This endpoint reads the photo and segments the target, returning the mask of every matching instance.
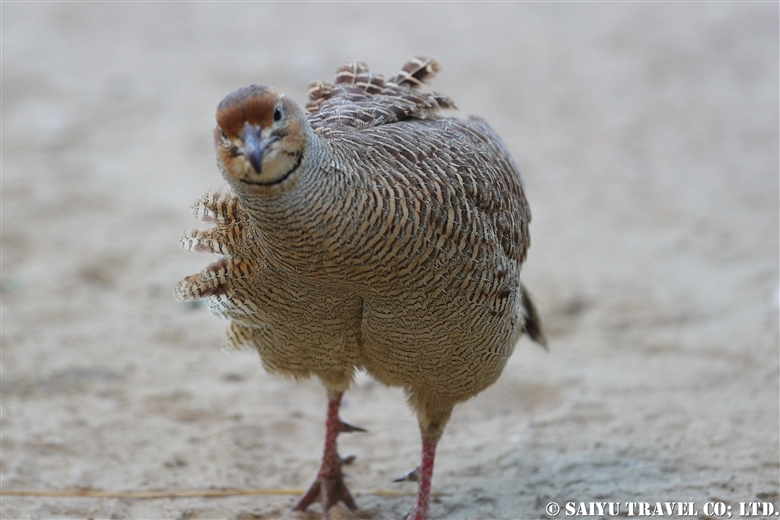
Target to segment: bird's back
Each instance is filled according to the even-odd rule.
[[[434,60],[417,58],[407,63],[399,73],[386,81],[370,73],[363,63],[346,64],[338,69],[335,85],[319,81],[311,84],[308,119],[314,132],[327,144],[338,162],[338,175],[323,176],[322,180],[330,184],[344,181],[343,187],[356,191],[357,203],[345,205],[346,210],[356,206],[360,209],[358,217],[369,214],[380,206],[381,215],[376,222],[381,231],[401,225],[399,232],[409,240],[433,227],[434,242],[445,244],[454,242],[460,252],[471,256],[474,242],[479,241],[500,245],[506,257],[519,264],[524,261],[529,240],[527,226],[530,216],[519,171],[501,139],[482,119],[472,117],[468,120],[440,117],[439,109],[454,108],[452,100],[443,95],[421,91],[417,88],[439,69]],[[389,248],[384,240],[384,248],[403,252],[403,244]],[[376,261],[384,261],[383,255],[372,257]],[[386,233],[375,233],[371,235],[387,238]],[[349,198],[341,193],[334,193],[334,197]],[[484,257],[485,253],[481,251],[475,256]]]

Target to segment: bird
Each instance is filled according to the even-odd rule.
[[[384,385],[402,387],[419,424],[422,444],[421,464],[399,480],[417,480],[418,493],[407,520],[429,519],[431,487],[436,448],[455,405],[475,396],[496,382],[523,333],[546,348],[547,343],[533,298],[519,277],[530,243],[531,214],[521,173],[503,141],[484,119],[444,117],[442,111],[456,108],[450,97],[422,88],[441,70],[435,58],[419,56],[407,61],[398,73],[388,78],[371,72],[363,61],[347,62],[337,69],[334,82],[312,81],[305,108],[270,86],[255,83],[228,94],[217,106],[214,142],[218,166],[228,186],[211,189],[193,207],[196,219],[213,224],[209,229],[187,231],[180,241],[183,249],[216,254],[217,259],[200,272],[186,277],[174,289],[178,301],[206,300],[213,314],[229,319],[225,347],[256,349],[266,371],[301,379],[316,376],[323,383],[328,398],[324,452],[315,480],[291,509],[299,512],[318,502],[325,520],[331,507],[340,502],[353,511],[358,508],[344,481],[342,466],[353,459],[339,456],[336,437],[342,432],[366,431],[339,419],[341,400],[360,370]]]

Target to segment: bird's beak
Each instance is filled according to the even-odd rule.
[[[260,175],[262,168],[262,164],[264,155],[269,145],[277,139],[276,137],[270,137],[263,139],[261,135],[261,131],[259,127],[245,123],[244,129],[240,132],[239,136],[243,142],[243,151],[246,158],[250,163],[255,171]]]

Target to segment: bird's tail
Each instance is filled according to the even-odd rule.
[[[431,57],[418,56],[406,62],[398,73],[387,81],[400,85],[406,85],[414,89],[419,87],[433,78],[439,72],[440,67],[437,61]]]
[[[542,323],[537,309],[531,295],[530,291],[521,283],[520,285],[522,302],[524,311],[525,322],[523,326],[523,333],[527,334],[530,338],[548,351],[548,344],[542,328]]]
[[[215,224],[212,228],[205,230],[188,230],[179,242],[184,250],[217,254],[219,258],[200,272],[187,277],[177,284],[173,294],[178,301],[191,301],[207,297],[224,295],[231,280],[236,280],[248,277],[252,270],[249,265],[241,260],[247,245],[253,243],[252,236],[253,228],[250,226],[237,198],[228,189],[219,188],[208,191],[193,207],[193,213],[199,221]]]
[[[431,80],[439,70],[438,62],[430,57],[415,57],[405,63],[399,72],[386,81],[382,75],[371,73],[366,63],[358,61],[348,62],[342,65],[337,69],[334,83],[319,80],[311,83],[308,90],[309,100],[306,106],[309,113],[317,113],[326,101],[333,99],[344,98],[353,103],[367,103],[382,112],[383,105],[398,103],[397,109],[404,108],[397,121],[417,111],[428,111],[432,113],[440,109],[455,108],[455,104],[449,97],[436,93],[423,93],[418,88]],[[367,110],[368,115],[374,110]]]

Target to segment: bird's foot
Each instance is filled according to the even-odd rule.
[[[427,514],[423,514],[419,511],[417,507],[415,506],[405,515],[403,520],[429,520],[429,516]]]
[[[291,511],[303,511],[310,505],[316,502],[320,503],[322,507],[322,520],[328,520],[328,510],[339,502],[344,503],[351,511],[359,509],[344,482],[342,467],[352,463],[356,457],[352,455],[343,458],[338,455],[336,438],[339,434],[344,432],[367,431],[362,428],[340,420],[338,414],[342,393],[335,393],[329,398],[326,422],[326,436],[323,457],[316,479],[293,507]]]
[[[292,511],[304,511],[310,505],[316,502],[320,502],[322,509],[322,520],[328,520],[328,512],[330,508],[339,502],[343,503],[351,510],[355,512],[358,508],[344,481],[340,466],[351,464],[355,459],[354,454],[339,460],[335,473],[332,468],[323,468],[309,488],[301,497],[292,509]]]

